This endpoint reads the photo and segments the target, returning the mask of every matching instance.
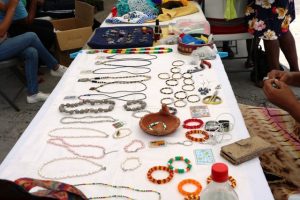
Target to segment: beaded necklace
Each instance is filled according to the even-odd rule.
[[[93,113],[105,112],[109,112],[113,110],[115,105],[115,102],[111,100],[85,100],[77,103],[73,103],[61,104],[59,107],[59,111],[63,113],[74,114]],[[68,110],[65,108],[72,108],[84,105],[85,104],[89,104],[94,106],[95,104],[104,105],[108,105],[108,107],[106,108],[100,108],[102,107],[94,108],[76,109],[72,110]]]
[[[101,52],[106,53],[111,53],[128,54],[158,54],[169,53],[173,51],[172,48],[160,47],[149,47],[145,48],[134,48],[116,49],[106,49],[101,51]]]
[[[127,81],[118,81],[108,82],[94,81],[91,82],[95,83],[100,83],[102,84],[97,87],[91,87],[90,90],[96,90],[101,87],[108,86],[106,85],[119,84],[129,84],[142,83],[142,82],[150,80],[150,78],[148,78],[143,80]]]
[[[158,195],[158,200],[161,200],[161,193],[157,191],[153,190],[148,190],[138,189],[126,186],[120,186],[114,185],[103,183],[85,183],[81,184],[78,184],[74,185],[75,187],[86,186],[104,186],[113,188],[122,189],[126,189],[132,191],[146,193],[153,193]],[[110,196],[92,197],[88,198],[91,199],[97,199],[114,198],[124,198],[134,200],[133,198],[123,195],[110,195]]]
[[[105,155],[118,151],[114,151],[106,152],[105,148],[99,145],[83,144],[77,144],[79,145],[71,144],[67,143],[63,138],[52,138],[48,140],[47,143],[57,146],[63,147],[64,148],[70,152],[74,155],[83,158],[100,159],[102,159]],[[78,153],[74,150],[71,148],[95,148],[95,152],[99,152],[99,148],[101,152],[101,153],[99,156],[85,155]]]
[[[153,60],[157,59],[157,56],[156,55],[148,54],[146,56],[151,58],[146,58],[144,55],[143,58],[138,57],[134,57],[130,56],[131,59],[140,59],[149,60]],[[115,54],[113,55],[107,56],[106,59],[119,59],[117,58],[116,57],[121,54]]]
[[[58,138],[108,138],[109,136],[108,134],[102,131],[96,129],[88,128],[83,128],[77,127],[79,128],[71,127],[61,127],[63,128],[58,128],[52,129],[52,130],[48,132],[48,136]],[[77,130],[91,131],[96,133],[98,134],[88,135],[86,134],[88,133],[84,133],[84,135],[77,136],[73,135],[65,135],[60,135],[56,133],[55,135],[55,132],[61,131],[59,130]],[[99,132],[102,135],[98,135]],[[73,131],[72,132],[72,134],[73,134]]]
[[[96,61],[95,64],[98,65],[114,66],[121,67],[134,67],[132,68],[145,67],[150,65],[153,63],[150,60],[141,58],[117,58],[119,59],[114,59],[102,61]],[[145,64],[137,65],[129,65],[117,64],[113,64],[113,62],[123,62],[126,61],[131,61],[129,62],[136,61],[140,61],[145,62]]]
[[[96,123],[113,122],[117,121],[117,120],[109,116],[85,116],[83,117],[65,117],[61,118],[60,122],[63,124],[71,124],[80,123],[87,124]],[[93,121],[79,121],[82,120],[86,120],[86,119],[90,120],[91,119],[97,119]],[[74,120],[72,121],[67,121],[69,120]]]
[[[38,175],[43,178],[46,179],[57,180],[69,178],[81,177],[85,176],[92,175],[101,171],[105,171],[106,169],[106,167],[93,161],[89,160],[85,158],[75,157],[63,157],[59,158],[53,159],[43,164],[38,170]],[[75,174],[59,176],[49,176],[43,173],[46,167],[54,163],[60,162],[61,161],[83,161],[87,163],[89,163],[99,168],[93,171],[79,174]],[[77,162],[77,166],[79,166],[78,164]]]
[[[98,87],[94,87],[90,88],[90,90],[94,90],[100,93],[112,94],[120,92],[142,92],[146,90],[147,88],[147,86],[142,82],[138,82],[134,84],[139,84],[143,86],[143,88],[139,90],[137,90],[135,88],[137,87],[133,87],[135,90],[121,90],[110,92],[106,91],[102,91],[98,88],[103,88],[104,86],[116,84],[126,84],[124,83],[110,83],[104,84]]]
[[[89,82],[87,81],[94,83],[98,83],[102,84],[114,82],[119,82],[117,81],[113,81],[109,82],[105,81],[100,81],[98,80],[111,79],[120,79],[137,78],[145,78],[138,81],[140,82],[147,81],[151,79],[151,76],[143,75],[134,75],[132,76],[106,76],[90,78],[82,78],[77,81],[80,82]]]
[[[101,96],[108,97],[101,100],[108,99],[116,99],[121,101],[125,101],[140,100],[145,100],[147,98],[146,94],[142,93],[133,93],[135,92],[123,95],[117,96],[112,96],[105,94],[85,94],[78,96],[78,99],[81,100],[86,100],[85,97],[100,96]],[[135,98],[130,99],[126,99],[123,97],[130,97],[132,96]],[[139,96],[141,97],[138,97]]]
[[[151,70],[151,69],[147,67],[139,67],[135,66],[137,67],[127,66],[120,66],[116,67],[106,68],[101,68],[93,70],[92,73],[95,74],[113,74],[122,73],[139,74],[146,74],[152,71]],[[114,71],[104,72],[100,72],[98,71],[107,70],[114,70],[117,69],[122,69],[119,71]],[[124,70],[124,68],[133,68],[134,72],[132,72]],[[139,72],[137,72],[137,68],[138,69],[140,70],[141,69],[145,71]]]

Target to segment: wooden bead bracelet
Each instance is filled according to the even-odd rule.
[[[188,129],[197,129],[201,128],[204,124],[204,123],[201,119],[191,118],[193,119],[188,119],[183,122],[183,128]],[[197,125],[188,125],[192,123],[197,123]]]
[[[172,170],[165,166],[155,166],[151,168],[150,168],[147,173],[147,176],[148,180],[152,182],[152,183],[159,184],[163,184],[167,183],[171,181],[174,175],[174,172]],[[155,171],[159,171],[157,170],[161,171],[165,171],[169,173],[169,176],[167,178],[163,179],[156,179],[152,177],[152,173]]]
[[[177,156],[174,158],[169,159],[168,164],[168,168],[176,173],[182,174],[183,173],[190,171],[192,167],[191,163],[190,165],[191,161],[190,160],[181,156]],[[187,165],[188,166],[184,169],[176,168],[175,169],[172,165],[174,161],[184,161]]]
[[[202,189],[202,185],[197,181],[193,179],[185,179],[181,181],[178,185],[178,191],[183,195],[188,197],[188,198],[192,196],[194,196],[194,197],[199,195]],[[196,190],[192,192],[185,191],[183,188],[185,184],[191,184],[195,186],[196,188]]]
[[[236,188],[237,184],[236,180],[231,176],[228,177],[228,181],[229,181],[232,188]],[[208,185],[212,180],[211,176],[207,177],[207,180],[206,181]]]
[[[209,139],[209,135],[206,131],[202,130],[193,130],[186,132],[186,138],[192,141],[197,142],[203,142]],[[205,137],[198,138],[191,136],[195,134],[200,134],[204,136]]]

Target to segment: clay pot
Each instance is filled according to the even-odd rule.
[[[169,112],[169,109],[166,104],[162,104],[162,107],[160,111],[156,113],[152,113],[148,114],[141,118],[139,124],[142,130],[150,135],[161,136],[167,135],[172,133],[179,127],[180,123],[180,119]]]

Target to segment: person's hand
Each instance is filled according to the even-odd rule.
[[[271,79],[264,81],[264,83],[263,90],[269,101],[283,109],[289,112],[291,110],[292,110],[294,105],[298,103],[296,96],[286,83],[283,82],[276,79]]]
[[[285,83],[290,85],[292,81],[292,78],[291,73],[285,71],[277,70],[272,70],[272,71],[267,74],[269,75],[267,75],[269,79],[278,79],[280,81],[285,82]]]

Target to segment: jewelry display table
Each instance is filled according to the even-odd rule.
[[[47,178],[57,180],[71,184],[82,184],[77,187],[88,197],[121,196],[134,199],[153,200],[183,199],[184,197],[177,189],[178,184],[185,179],[194,179],[204,187],[209,176],[212,162],[225,162],[229,168],[229,173],[236,181],[236,191],[241,200],[254,200],[258,199],[271,200],[273,197],[263,173],[258,157],[235,167],[219,155],[222,146],[250,136],[247,130],[222,62],[219,57],[211,61],[211,68],[206,68],[202,71],[192,74],[192,81],[184,81],[188,84],[193,84],[195,89],[187,87],[185,92],[177,92],[182,90],[183,82],[178,73],[187,78],[186,71],[192,67],[189,63],[190,57],[178,53],[175,46],[164,46],[173,49],[173,52],[153,55],[147,54],[134,54],[126,55],[122,54],[111,57],[108,62],[107,56],[114,55],[102,53],[88,54],[86,50],[78,55],[40,110],[0,166],[0,178],[12,180],[22,177],[28,177],[40,179]],[[144,107],[146,102],[146,110],[157,113],[161,108],[161,99],[170,97],[174,98],[175,92],[177,100],[186,99],[186,95],[198,95],[201,99],[191,97],[184,108],[179,102],[176,115],[182,123],[174,133],[161,137],[150,135],[142,131],[139,126],[139,116],[148,113],[137,113],[129,106]],[[233,126],[229,134],[231,138],[225,138],[215,144],[208,144],[199,139],[192,142],[187,142],[186,133],[191,130],[182,127],[184,121],[191,118],[190,106],[208,106],[210,116],[200,118],[204,122],[226,118],[230,119]],[[220,102],[216,104],[204,104],[202,100],[209,95],[208,102],[212,102],[217,90]],[[211,157],[204,156],[205,160],[197,155],[198,150],[207,150],[212,152]],[[91,102],[81,103],[77,98],[84,99],[97,98],[96,104]],[[161,122],[151,124],[150,128],[168,128]],[[191,120],[185,122],[187,127],[201,126],[201,120],[195,125]],[[197,91],[202,86],[210,89],[205,96]],[[158,140],[165,140],[165,146],[151,147]],[[166,83],[167,74],[179,80]],[[174,173],[162,170],[168,169],[168,162],[170,167],[175,169]],[[108,101],[99,101],[109,96],[114,96]],[[138,93],[129,95],[124,90]],[[192,134],[191,138],[197,138],[199,134]],[[107,84],[107,80],[116,82],[112,84]],[[138,100],[129,103],[125,100]],[[99,95],[99,92],[105,92],[105,95]],[[122,76],[122,81],[115,79]],[[111,61],[114,58],[122,61]],[[107,107],[99,109],[99,105]],[[122,128],[115,128],[113,124]],[[119,186],[126,186],[123,190]],[[103,77],[98,79],[94,77]]]

